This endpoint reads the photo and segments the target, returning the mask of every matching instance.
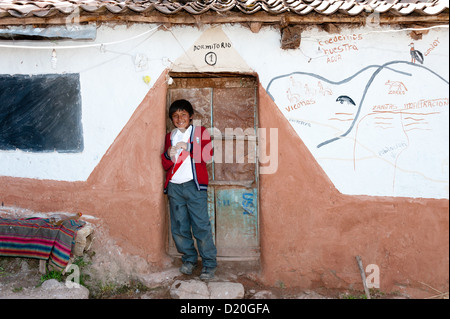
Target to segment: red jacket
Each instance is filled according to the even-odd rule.
[[[191,156],[191,165],[194,181],[196,184],[198,190],[207,190],[208,182],[208,174],[206,166],[206,162],[211,161],[213,154],[213,149],[210,135],[206,129],[202,126],[193,126],[187,150],[182,152],[179,157],[177,163],[174,163],[171,159],[168,153],[168,149],[172,146],[172,132],[166,133],[165,142],[164,153],[161,155],[163,168],[166,170],[166,179],[164,187],[164,193],[167,193],[167,187],[169,182],[183,160],[187,156]]]

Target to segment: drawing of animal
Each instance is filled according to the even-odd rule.
[[[293,76],[290,76],[290,87],[295,90],[301,90],[302,88],[302,82],[300,81],[295,80]]]
[[[400,91],[405,90],[403,91],[408,91],[406,87],[402,82],[398,81],[392,81],[388,80],[385,84],[385,85],[389,85],[389,91]]]
[[[291,88],[289,88],[286,92],[287,97],[290,102],[291,103],[293,104],[297,103],[301,100],[301,96],[297,94],[292,93]]]
[[[412,61],[410,61],[414,63],[417,61],[422,64],[423,64],[424,60],[424,57],[422,53],[414,48],[414,43],[410,43],[409,47],[410,46],[411,47],[410,52],[411,57]]]
[[[315,89],[311,89],[308,85],[309,84],[305,84],[304,86],[305,90],[305,95],[308,96],[315,96],[316,92],[316,90]]]
[[[323,96],[328,95],[332,95],[332,93],[331,89],[328,88],[324,89],[321,80],[320,82],[319,80],[317,85],[319,89],[319,93],[323,95]]]

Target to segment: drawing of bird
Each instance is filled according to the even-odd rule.
[[[417,62],[416,61],[416,59],[419,63],[423,64],[424,58],[422,53],[414,48],[414,43],[410,43],[409,47],[410,46],[411,47],[410,52],[411,58],[413,63]]]

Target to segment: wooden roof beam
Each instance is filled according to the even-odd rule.
[[[288,25],[303,24],[314,25],[327,23],[346,24],[366,24],[367,15],[350,16],[338,14],[328,15],[315,14],[301,15],[291,13],[287,13],[275,15],[268,14],[264,12],[258,12],[250,15],[230,12],[225,13],[209,12],[199,15],[193,15],[181,12],[173,15],[167,15],[153,12],[152,14],[147,15],[129,15],[107,14],[103,15],[87,14],[77,17],[77,22],[82,23],[115,23],[119,24],[140,23],[149,23],[181,25],[218,24],[239,23],[252,24],[256,25],[261,24],[290,24]],[[379,17],[379,24],[416,24],[420,23],[433,24],[449,24],[449,16],[446,12],[435,16],[417,15],[394,16],[381,14]],[[55,25],[68,24],[72,22],[67,16],[57,16],[46,18],[34,17],[17,18],[7,17],[0,18],[0,25]]]

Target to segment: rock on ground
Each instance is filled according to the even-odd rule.
[[[170,289],[170,294],[173,299],[209,299],[209,290],[207,286],[204,282],[197,280],[192,280],[186,281],[176,280],[172,285]]]
[[[276,296],[270,291],[266,290],[262,290],[262,291],[257,292],[253,295],[251,299],[276,299]]]
[[[244,296],[244,288],[242,284],[230,282],[208,282],[208,283],[198,280],[187,280],[189,281],[176,280],[172,285],[170,289],[170,294],[173,299],[242,299]]]
[[[243,285],[239,283],[229,282],[208,282],[208,286],[210,293],[210,299],[242,299],[244,296],[244,289]]]
[[[326,297],[313,291],[308,291],[308,290],[303,292],[299,295],[298,295],[296,299],[330,299]]]
[[[180,275],[179,268],[175,267],[164,271],[141,275],[138,277],[139,281],[143,283],[146,287],[151,288],[153,288],[158,287],[171,282],[175,279],[174,278]]]
[[[25,288],[20,291],[0,291],[0,299],[89,299],[89,291],[87,288],[80,285],[76,285],[76,287],[67,286],[65,283],[59,282],[55,279],[51,279],[44,282],[40,287],[34,288]]]

